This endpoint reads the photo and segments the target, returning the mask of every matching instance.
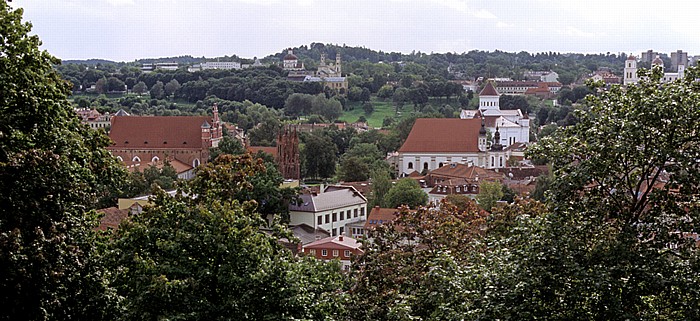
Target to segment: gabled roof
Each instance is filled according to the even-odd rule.
[[[119,148],[201,148],[202,144],[201,134],[202,130],[202,124],[212,120],[207,116],[116,116],[111,118],[111,128],[109,136],[113,141],[112,147]]]
[[[313,242],[317,240],[317,237],[320,237],[321,239],[330,237],[330,233],[320,228],[313,229],[313,227],[303,223],[298,225],[290,225],[289,228],[292,232],[294,236],[300,240],[302,245],[305,245]]]
[[[322,193],[316,194],[303,194],[299,197],[301,202],[298,205],[293,203],[289,205],[289,211],[310,212],[318,212],[351,206],[365,204],[367,201],[365,197],[354,188],[350,186],[344,186],[341,188],[334,186],[332,190],[327,190]]]
[[[376,228],[377,226],[388,223],[394,221],[397,217],[399,210],[394,208],[381,208],[377,206],[372,209],[367,218],[364,225],[364,229]],[[409,213],[415,213],[417,210],[408,210]]]
[[[492,82],[487,82],[486,86],[484,88],[479,94],[479,96],[499,96],[499,94],[498,92],[493,85]]]
[[[346,236],[341,235],[334,237],[329,237],[319,240],[315,241],[304,246],[305,249],[328,249],[351,250],[359,250],[362,244],[353,238]]]
[[[476,118],[470,119],[438,118],[421,118],[416,120],[414,125],[406,140],[399,150],[399,152],[460,152],[464,153],[469,152],[478,152],[478,137],[481,126],[481,120]]]

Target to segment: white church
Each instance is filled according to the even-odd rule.
[[[501,140],[500,143],[505,147],[518,143],[529,143],[530,121],[527,114],[523,114],[521,110],[501,110],[499,104],[500,94],[496,89],[491,82],[488,82],[484,88],[479,94],[479,106],[478,110],[462,110],[459,117],[463,119],[478,118],[484,117],[486,130],[492,134],[495,133],[497,127],[499,128]]]
[[[639,80],[638,73],[637,75],[638,70],[636,56],[630,55],[625,62],[625,65],[623,79],[623,85],[636,84]],[[682,79],[684,77],[685,69],[685,65],[678,65],[677,72],[664,72],[661,82],[665,83],[674,81],[678,79]],[[663,71],[664,66],[663,61],[658,55],[656,58],[652,60],[652,66],[660,66]]]
[[[478,110],[462,110],[460,119],[450,118],[425,118],[417,119],[405,142],[398,151],[398,158],[397,167],[399,176],[408,176],[415,172],[421,173],[439,168],[448,164],[459,163],[490,169],[504,168],[508,166],[508,160],[512,157],[521,160],[523,143],[529,143],[529,118],[519,110],[499,110],[499,93],[489,82],[480,94],[480,104]],[[492,140],[488,140],[490,130]]]

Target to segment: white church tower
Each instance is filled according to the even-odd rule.
[[[634,84],[638,82],[637,69],[637,62],[635,56],[631,55],[626,59],[625,64],[623,81],[623,85]]]
[[[500,95],[491,82],[487,82],[487,83],[483,90],[479,94],[479,110],[483,112],[491,110],[500,111],[499,100]]]

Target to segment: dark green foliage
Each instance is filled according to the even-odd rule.
[[[37,36],[29,36],[31,25],[21,23],[22,9],[11,10],[5,1],[0,1],[0,128],[0,199],[3,205],[0,209],[0,298],[3,308],[0,312],[0,320],[108,320],[114,318],[115,296],[107,287],[105,276],[108,272],[102,267],[103,240],[92,230],[96,225],[97,215],[91,210],[100,205],[102,198],[111,196],[125,174],[124,168],[104,149],[110,142],[103,132],[93,131],[81,124],[66,98],[73,85],[62,80],[52,67],[59,60],[38,49],[40,42]]]
[[[387,193],[384,197],[384,206],[390,208],[397,208],[400,206],[407,206],[413,209],[427,205],[428,201],[428,195],[423,191],[418,183],[413,179],[407,177],[396,182]]]
[[[254,184],[248,180],[265,169],[260,160],[256,160],[247,155],[239,156],[223,155],[199,170],[196,178],[186,185],[183,190],[196,198],[179,195],[171,197],[161,192],[156,194],[153,207],[121,226],[114,237],[112,258],[115,269],[114,285],[123,297],[124,320],[230,320],[341,319],[346,303],[346,296],[335,291],[344,287],[344,278],[337,263],[326,263],[307,258],[296,258],[277,241],[281,237],[290,238],[280,225],[274,224],[271,235],[259,230],[265,223],[256,210],[256,200],[238,202],[239,194],[252,189]]]
[[[306,178],[329,178],[334,175],[337,158],[337,147],[329,137],[318,133],[312,133],[306,140],[300,155],[303,159],[304,168],[303,169],[303,176]]]

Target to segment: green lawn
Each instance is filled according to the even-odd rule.
[[[371,100],[374,107],[374,111],[371,115],[366,115],[360,102],[352,102],[348,101],[348,106],[353,109],[344,112],[339,119],[341,121],[352,123],[357,121],[359,117],[363,115],[367,118],[369,126],[373,128],[381,128],[385,117],[395,117],[397,121],[404,117],[413,113],[414,109],[412,103],[406,103],[400,112],[400,116],[396,116],[394,102],[379,99],[372,95]],[[444,99],[439,99],[431,98],[428,103],[436,109],[440,106],[445,103]],[[456,103],[453,98],[449,103],[454,106]]]

